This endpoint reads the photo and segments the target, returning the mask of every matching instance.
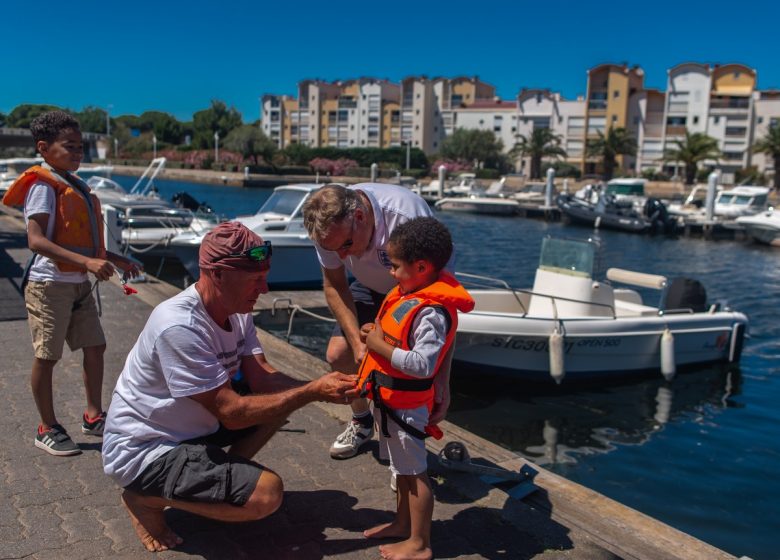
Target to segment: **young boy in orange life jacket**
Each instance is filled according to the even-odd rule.
[[[358,385],[374,403],[380,436],[380,454],[390,460],[390,469],[397,479],[397,513],[394,521],[365,530],[364,535],[369,538],[401,538],[406,540],[379,547],[383,558],[432,558],[430,539],[433,504],[433,496],[428,476],[424,437],[441,431],[427,423],[434,402],[436,390],[449,390],[433,383],[434,379],[454,339],[457,326],[457,311],[468,312],[474,308],[474,300],[451,274],[443,270],[452,253],[452,241],[448,229],[433,217],[414,218],[395,228],[387,245],[391,274],[399,284],[387,294],[375,323],[362,326],[361,331],[368,349],[358,375]]]
[[[36,117],[30,127],[36,147],[46,163],[28,169],[17,179],[4,196],[3,204],[14,206],[24,205],[28,244],[34,254],[25,276],[26,284],[24,292],[34,351],[31,386],[41,420],[34,441],[34,445],[57,457],[82,453],[57,419],[54,413],[52,379],[54,366],[61,357],[65,341],[73,351],[83,348],[84,380],[87,406],[82,419],[81,432],[90,435],[102,436],[105,419],[102,403],[103,358],[105,341],[88,273],[103,281],[114,275],[114,264],[133,278],[140,271],[130,259],[105,251],[100,204],[84,182],[71,174],[79,168],[84,153],[79,122],[66,112],[52,111]]]

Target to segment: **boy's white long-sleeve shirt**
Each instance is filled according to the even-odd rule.
[[[425,307],[418,312],[413,322],[411,332],[413,333],[410,341],[411,349],[407,351],[399,348],[394,349],[391,358],[391,365],[405,374],[416,377],[425,378],[433,376],[438,358],[445,343],[447,334],[448,321],[444,310],[436,307]]]

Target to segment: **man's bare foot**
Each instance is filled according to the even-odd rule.
[[[141,542],[149,552],[158,552],[170,549],[182,543],[183,539],[171,530],[165,521],[164,514],[164,508],[155,508],[145,504],[143,497],[131,491],[125,490],[122,495],[122,501],[128,511],[134,528]]]
[[[432,560],[432,551],[430,547],[425,546],[421,541],[409,539],[401,542],[380,546],[379,549],[382,558],[386,560]]]
[[[410,534],[410,528],[402,526],[395,521],[388,523],[381,524],[366,530],[363,533],[366,538],[376,539],[393,538],[397,538],[401,537],[408,538]]]

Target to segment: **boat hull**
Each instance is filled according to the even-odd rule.
[[[268,285],[274,289],[305,289],[322,287],[322,271],[313,244],[302,241],[281,239],[264,235],[264,239],[271,241],[273,248],[273,254],[271,267],[268,277]],[[171,246],[173,252],[188,272],[196,281],[199,277],[198,257],[200,242],[196,244],[175,244]]]
[[[744,315],[734,312],[719,312],[631,318],[563,319],[563,357],[565,373],[564,383],[601,379],[616,379],[641,373],[661,372],[661,337],[668,326],[674,337],[674,364],[681,369],[693,366],[738,360],[747,320]],[[555,383],[550,376],[550,352],[549,337],[559,322],[549,319],[538,319],[508,314],[499,315],[475,313],[460,316],[454,360],[458,369],[507,376],[538,383]]]
[[[509,216],[514,215],[518,212],[519,205],[517,201],[505,199],[498,199],[492,200],[484,198],[471,199],[467,197],[455,197],[438,200],[435,205],[438,210],[443,211],[461,212],[478,214],[501,215]]]

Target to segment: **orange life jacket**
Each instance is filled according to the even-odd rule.
[[[380,309],[377,320],[383,331],[385,341],[395,347],[405,350],[411,350],[410,340],[412,326],[417,313],[425,307],[440,307],[446,310],[450,322],[445,342],[437,359],[434,376],[422,379],[408,375],[394,368],[388,360],[376,353],[369,351],[362,362],[359,372],[358,386],[382,409],[384,431],[386,409],[394,410],[415,408],[425,405],[431,411],[434,400],[433,378],[438,372],[442,362],[454,340],[458,321],[457,311],[468,312],[474,308],[474,301],[462,285],[449,272],[442,272],[437,281],[422,289],[409,294],[402,294],[397,286],[388,293]]]
[[[52,241],[58,245],[76,253],[90,257],[106,258],[103,236],[102,218],[99,201],[84,182],[74,175],[69,175],[73,183],[60,177],[45,167],[36,165],[23,172],[11,186],[3,197],[3,204],[10,206],[19,206],[24,204],[27,193],[34,183],[42,182],[51,186],[55,192],[55,223]],[[62,262],[55,262],[61,272],[87,272],[86,268]]]

